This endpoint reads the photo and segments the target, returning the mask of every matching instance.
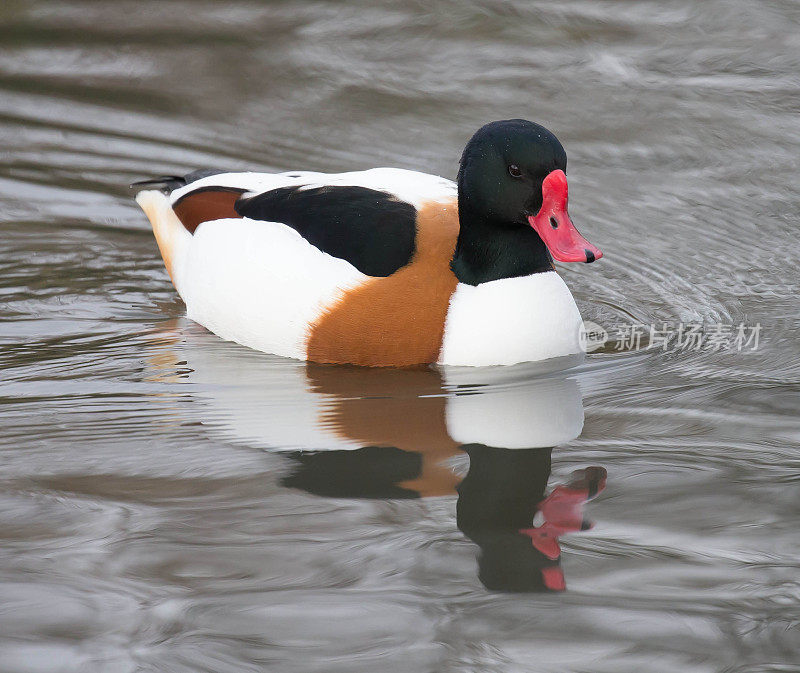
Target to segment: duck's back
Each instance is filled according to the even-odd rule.
[[[169,194],[149,189],[136,197],[152,223],[167,269],[187,308],[188,316],[222,337],[262,351],[300,359],[377,366],[400,366],[435,362],[441,349],[449,301],[458,283],[449,266],[458,233],[455,184],[439,177],[397,169],[375,169],[368,171],[332,175],[303,172],[277,174],[229,173],[206,175],[182,185],[180,177],[168,182]]]

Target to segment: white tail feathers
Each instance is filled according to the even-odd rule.
[[[174,285],[180,294],[180,269],[192,236],[185,228],[175,214],[168,197],[158,190],[147,190],[137,193],[136,200],[148,218],[152,226],[158,246],[167,270]]]

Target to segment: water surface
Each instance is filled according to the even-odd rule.
[[[800,7],[789,1],[417,2],[10,1],[0,6],[0,487],[0,669],[5,673],[79,671],[409,671],[739,672],[800,670],[800,563],[798,273]],[[465,140],[486,120],[531,117],[555,131],[568,151],[572,218],[606,256],[597,265],[561,267],[585,317],[609,329],[611,340],[582,365],[560,373],[529,366],[479,373],[435,371],[379,372],[313,366],[260,354],[225,342],[186,320],[147,225],[125,186],[137,178],[200,168],[343,171],[389,164],[453,177]],[[759,348],[631,349],[618,325],[761,325]]]

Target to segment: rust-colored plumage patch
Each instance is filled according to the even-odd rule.
[[[237,218],[241,217],[234,208],[235,203],[245,191],[239,189],[220,187],[209,187],[192,192],[181,198],[173,204],[173,210],[183,225],[190,233],[194,233],[199,224],[208,221],[226,218]]]
[[[454,201],[447,204],[431,203],[419,209],[416,220],[416,250],[411,262],[388,277],[374,278],[354,289],[344,293],[340,300],[321,316],[310,329],[306,357],[314,362],[401,367],[434,362],[438,359],[444,332],[444,325],[450,298],[458,282],[450,267],[459,228],[457,206]]]
[[[323,426],[345,439],[361,442],[365,446],[391,446],[402,450],[421,454],[422,463],[420,472],[414,479],[398,483],[401,487],[418,492],[423,497],[453,494],[460,479],[443,461],[461,452],[460,445],[449,436],[445,418],[447,399],[443,395],[441,376],[438,372],[425,368],[380,370],[357,367],[337,367],[308,363],[306,373],[312,390],[334,397],[335,401],[325,409],[320,421]]]

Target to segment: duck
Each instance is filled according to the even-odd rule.
[[[603,253],[579,234],[568,213],[567,155],[557,137],[542,125],[522,118],[484,124],[469,140],[462,154],[456,181],[408,169],[380,168],[334,174],[305,171],[274,173],[199,170],[183,176],[164,176],[138,182],[136,200],[151,223],[167,272],[186,307],[187,317],[224,339],[274,355],[320,363],[377,367],[450,366],[498,366],[580,355],[581,316],[571,292],[555,268],[554,261],[592,263]]]

